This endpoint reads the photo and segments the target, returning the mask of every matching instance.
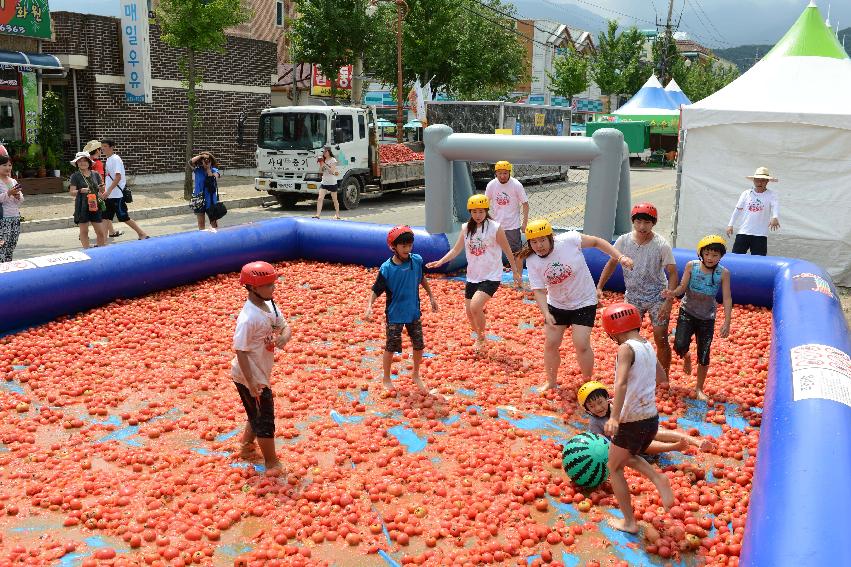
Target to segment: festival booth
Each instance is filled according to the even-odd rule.
[[[731,84],[707,98],[682,109],[682,146],[673,242],[680,247],[692,247],[704,234],[724,232],[740,193],[752,184],[745,178],[759,166],[766,166],[780,181],[768,186],[779,194],[781,230],[769,236],[769,250],[772,255],[802,258],[823,266],[838,285],[851,286],[851,200],[847,194],[851,183],[851,161],[848,156],[851,145],[851,61],[812,2],[774,48],[756,65]]]
[[[669,82],[665,89],[668,95],[678,106],[683,105],[691,105],[692,103],[688,97],[685,94],[677,83],[675,79],[672,78]]]

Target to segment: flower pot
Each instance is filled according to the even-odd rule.
[[[47,176],[47,172],[45,167],[43,166],[38,169],[37,174],[38,178],[43,178]]]
[[[59,178],[57,177],[61,177],[61,170],[57,169],[53,170],[53,176]]]

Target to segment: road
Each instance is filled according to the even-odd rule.
[[[425,222],[424,191],[416,190],[408,192],[361,199],[360,207],[352,211],[340,211],[344,220],[390,224],[403,223],[422,226]],[[631,171],[632,201],[649,200],[656,205],[660,214],[657,232],[670,239],[674,196],[675,172],[671,170],[644,169]],[[578,184],[571,181],[567,183],[529,184],[531,208],[529,217],[546,216],[557,225],[563,219],[582,218],[582,205],[574,195],[567,200],[568,207],[560,207],[559,203],[565,203],[565,195],[578,188]],[[27,233],[22,234],[14,258],[19,259],[79,249],[78,230],[74,228]],[[276,205],[268,208],[254,207],[230,210],[220,225],[228,226],[289,216],[310,217],[315,211],[315,202],[306,201],[289,210],[285,210]],[[186,214],[139,221],[146,232],[153,237],[188,231],[198,230],[194,215]],[[124,225],[116,224],[126,234],[114,240],[116,244],[132,241],[136,234]],[[327,200],[323,213],[324,218],[334,217],[332,203]],[[580,178],[585,173],[571,170],[570,180]]]

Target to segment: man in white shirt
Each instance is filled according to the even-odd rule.
[[[490,202],[490,215],[498,222],[505,232],[510,248],[515,255],[522,249],[521,233],[525,230],[528,223],[528,214],[529,210],[528,199],[523,186],[517,179],[511,176],[511,164],[506,161],[498,161],[495,166],[495,178],[488,183],[485,193]]]
[[[741,221],[740,227],[733,246],[732,252],[738,254],[746,254],[749,249],[752,255],[767,255],[767,237],[769,230],[774,231],[780,229],[779,218],[779,202],[775,192],[767,188],[769,181],[778,181],[769,172],[767,167],[759,167],[753,175],[746,178],[753,180],[754,188],[744,191],[739,198],[726,230],[727,236],[732,236],[736,224]]]
[[[107,160],[105,166],[106,202],[106,210],[103,215],[109,235],[114,237],[121,234],[114,232],[112,221],[117,215],[119,221],[123,222],[132,228],[137,234],[139,240],[150,238],[130,217],[123,191],[126,186],[126,175],[122,159],[114,151],[115,142],[109,138],[101,141],[101,148]]]

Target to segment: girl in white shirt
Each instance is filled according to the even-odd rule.
[[[21,219],[20,214],[20,206],[24,199],[21,189],[16,180],[11,177],[12,164],[8,156],[0,154],[0,208],[2,212],[0,216],[0,262],[10,262],[20,234]]]
[[[571,230],[554,238],[552,226],[544,218],[529,222],[525,232],[527,242],[517,259],[522,260],[528,258],[527,267],[530,285],[545,322],[544,364],[548,381],[540,388],[540,392],[558,388],[557,375],[560,362],[559,348],[568,325],[572,327],[572,340],[576,353],[577,362],[586,381],[591,379],[593,374],[594,357],[590,339],[595,319],[598,298],[595,285],[582,252],[582,248],[596,248],[612,257],[625,269],[633,269],[633,260],[617,251],[608,241]]]
[[[323,155],[319,162],[322,175],[317,205],[316,215],[312,218],[320,218],[326,193],[330,192],[335,210],[335,219],[339,220],[338,186],[339,178],[338,162],[334,156],[330,147],[326,145],[323,150]]]
[[[429,263],[425,266],[433,270],[457,257],[463,248],[466,252],[467,264],[465,295],[465,311],[476,338],[475,347],[477,352],[481,352],[485,346],[486,334],[486,322],[484,310],[486,304],[496,292],[501,282],[503,270],[501,256],[503,252],[510,260],[515,286],[520,287],[522,280],[519,266],[513,255],[504,231],[500,224],[491,218],[489,212],[489,198],[483,195],[473,195],[468,200],[467,206],[470,216],[468,223],[463,227],[453,248],[439,260]]]

